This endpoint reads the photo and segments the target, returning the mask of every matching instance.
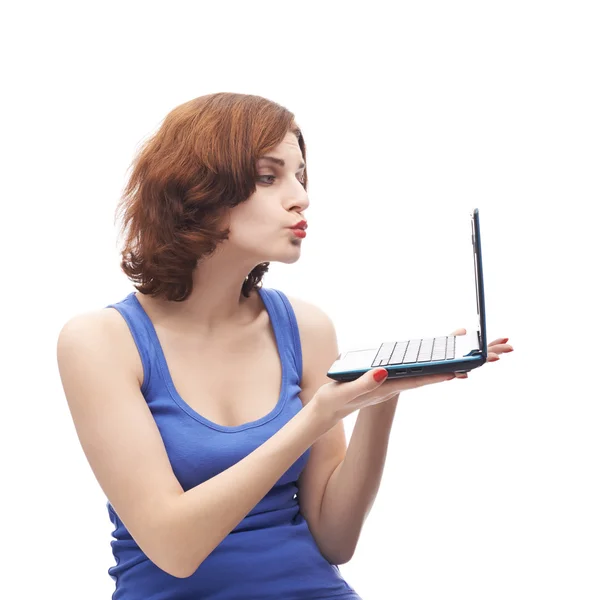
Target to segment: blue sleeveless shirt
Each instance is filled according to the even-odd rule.
[[[177,579],[155,565],[138,546],[108,500],[106,505],[113,527],[111,545],[116,564],[107,570],[116,584],[112,600],[313,600],[321,599],[360,600],[358,594],[343,578],[337,565],[330,564],[320,552],[299,507],[297,481],[309,458],[310,447],[290,468],[264,497],[213,551],[190,577]],[[223,426],[208,420],[188,405],[175,388],[154,325],[133,292],[120,301],[104,308],[115,308],[126,321],[142,360],[144,376],[141,391],[157,424],[174,473],[185,492],[234,465],[269,439],[302,409],[299,397],[302,361],[299,333],[295,314],[287,297],[278,290],[263,287],[258,289],[274,331],[282,367],[281,394],[273,410],[260,419],[238,426]]]

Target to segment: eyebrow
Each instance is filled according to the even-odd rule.
[[[282,159],[270,156],[263,156],[258,159],[259,160],[268,160],[273,162],[281,166],[281,167],[285,167],[285,161]],[[299,170],[305,168],[306,164],[302,161],[299,166]]]

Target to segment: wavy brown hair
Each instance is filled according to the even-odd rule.
[[[184,301],[192,291],[194,270],[199,260],[212,254],[220,243],[228,238],[230,230],[221,226],[229,210],[246,200],[256,191],[257,159],[278,145],[290,130],[296,135],[305,163],[306,157],[304,138],[294,119],[294,114],[279,104],[256,95],[229,93],[215,93],[190,100],[169,112],[154,135],[145,141],[130,165],[131,175],[117,207],[117,214],[123,212],[120,234],[125,239],[121,251],[121,268],[140,293],[175,301]],[[249,297],[251,290],[260,288],[262,278],[270,263],[266,262],[258,265],[249,273],[242,287],[243,296]],[[305,170],[303,185],[307,189],[308,178]]]

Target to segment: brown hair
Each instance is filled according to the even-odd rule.
[[[169,112],[154,135],[144,143],[131,164],[132,173],[117,207],[124,212],[121,235],[125,235],[120,266],[139,292],[175,301],[184,301],[192,291],[193,283],[192,275],[198,260],[213,253],[220,242],[228,239],[229,229],[218,229],[228,211],[250,197],[256,191],[256,162],[260,156],[277,146],[290,130],[296,135],[305,163],[306,159],[304,137],[294,121],[294,114],[279,104],[256,95],[229,93],[215,93],[190,100]],[[245,297],[261,286],[261,279],[271,263],[265,262],[255,267],[246,278],[241,291]],[[302,185],[307,188],[308,178],[305,170]]]

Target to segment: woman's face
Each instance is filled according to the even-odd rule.
[[[296,136],[289,131],[283,141],[274,149],[264,155],[284,161],[284,166],[266,158],[260,157],[256,166],[256,191],[244,202],[233,208],[229,214],[229,223],[230,233],[228,242],[244,253],[252,255],[257,262],[265,262],[276,261],[286,263],[295,262],[299,257],[302,240],[289,228],[306,219],[305,212],[309,204],[308,195],[302,184],[304,174],[302,154]]]

